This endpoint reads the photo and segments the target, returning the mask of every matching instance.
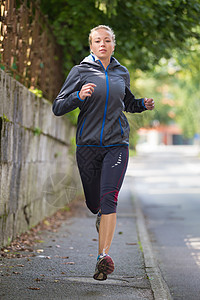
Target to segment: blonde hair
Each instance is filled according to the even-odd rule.
[[[98,30],[100,29],[104,29],[110,32],[112,39],[114,43],[115,46],[116,43],[115,38],[115,34],[113,30],[108,26],[104,25],[100,25],[96,27],[95,27],[92,29],[91,30],[89,36],[89,45],[93,44],[92,43],[92,36],[93,32]]]

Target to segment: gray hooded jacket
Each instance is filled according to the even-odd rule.
[[[109,65],[106,70],[103,66],[100,60],[95,60],[94,55],[88,55],[80,64],[73,67],[70,72],[60,92],[53,103],[53,113],[57,116],[63,115],[79,107],[80,111],[78,119],[76,138],[77,146],[97,146],[104,147],[122,145],[128,145],[129,141],[129,134],[130,128],[126,117],[123,112],[139,113],[145,110],[144,99],[136,99],[130,90],[130,78],[128,70],[112,57]],[[94,83],[96,86],[91,96],[92,97],[87,97],[83,100],[78,96],[82,86],[88,83]]]

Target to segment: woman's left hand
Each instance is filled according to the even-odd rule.
[[[148,110],[153,110],[154,108],[154,100],[151,98],[144,98],[144,102],[145,106]]]

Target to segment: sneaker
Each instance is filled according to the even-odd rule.
[[[97,262],[94,275],[93,276],[94,279],[96,280],[100,280],[102,281],[107,279],[107,275],[112,273],[114,270],[114,263],[111,257],[107,254],[102,254],[98,256],[97,261]]]
[[[96,229],[99,234],[99,230],[101,218],[101,212],[99,211],[97,215],[96,222]]]

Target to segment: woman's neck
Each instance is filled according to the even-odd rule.
[[[110,63],[110,57],[109,59],[103,60],[101,60],[102,63],[105,69],[105,71]]]
[[[93,54],[92,55],[96,58],[94,59],[100,60],[102,64],[105,69],[105,71],[110,63],[110,59],[112,59],[110,57],[105,59],[100,58]]]

